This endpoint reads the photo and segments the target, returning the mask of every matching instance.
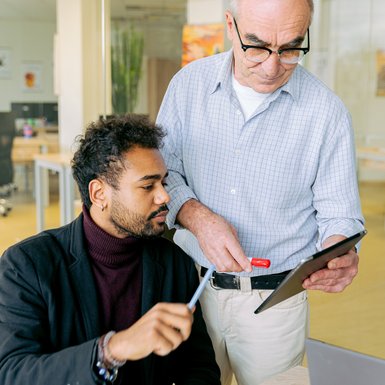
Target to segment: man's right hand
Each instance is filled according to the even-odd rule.
[[[183,205],[178,214],[177,219],[180,224],[189,230],[195,235],[204,254],[215,267],[217,271],[228,272],[252,271],[252,267],[243,250],[240,244],[237,233],[234,227],[221,216],[216,214],[199,202],[193,199],[188,201]]]
[[[180,344],[188,338],[190,334],[193,320],[193,316],[186,304],[166,303],[158,303],[152,308],[134,324],[130,327],[113,335],[108,343],[108,348],[110,353],[113,358],[120,361],[131,360],[138,360],[147,356],[152,353],[162,356],[166,355],[177,348]]]

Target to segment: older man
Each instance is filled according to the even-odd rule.
[[[195,260],[202,276],[210,264],[214,264],[219,272],[203,294],[201,302],[222,374],[222,384],[229,384],[234,371],[239,385],[259,384],[265,378],[300,363],[303,357],[308,315],[306,291],[257,316],[253,312],[285,276],[301,259],[363,229],[363,223],[356,180],[354,146],[350,116],[340,99],[298,63],[310,49],[309,29],[313,10],[312,0],[234,0],[226,14],[227,32],[232,44],[231,51],[195,61],[181,70],[170,83],[157,119],[167,132],[163,153],[169,170],[168,189],[172,199],[168,219],[170,226],[177,226],[175,241]],[[358,256],[354,250],[330,263],[328,267],[310,276],[304,283],[304,288],[334,292],[343,291],[357,273]],[[268,274],[251,266],[247,257],[269,258],[272,264]]]

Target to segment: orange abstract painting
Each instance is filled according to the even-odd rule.
[[[182,63],[182,67],[196,59],[212,55],[224,51],[224,25],[220,23],[216,24],[198,25],[185,25],[183,29],[183,42]]]
[[[383,51],[379,50],[378,52],[377,50],[377,96],[385,96],[385,51]]]

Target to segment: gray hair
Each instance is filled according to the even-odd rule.
[[[238,5],[240,0],[230,0],[229,9],[233,16],[238,16],[238,12],[237,14],[238,9]],[[313,15],[314,9],[314,4],[313,0],[307,0],[311,12],[311,16]]]

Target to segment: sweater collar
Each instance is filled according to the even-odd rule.
[[[130,260],[137,259],[139,252],[141,255],[143,244],[143,239],[129,236],[125,238],[118,238],[111,235],[106,232],[93,221],[87,208],[83,205],[82,211],[84,216],[83,227],[88,248],[88,251],[92,259],[102,264],[115,266],[117,267],[130,261]]]

